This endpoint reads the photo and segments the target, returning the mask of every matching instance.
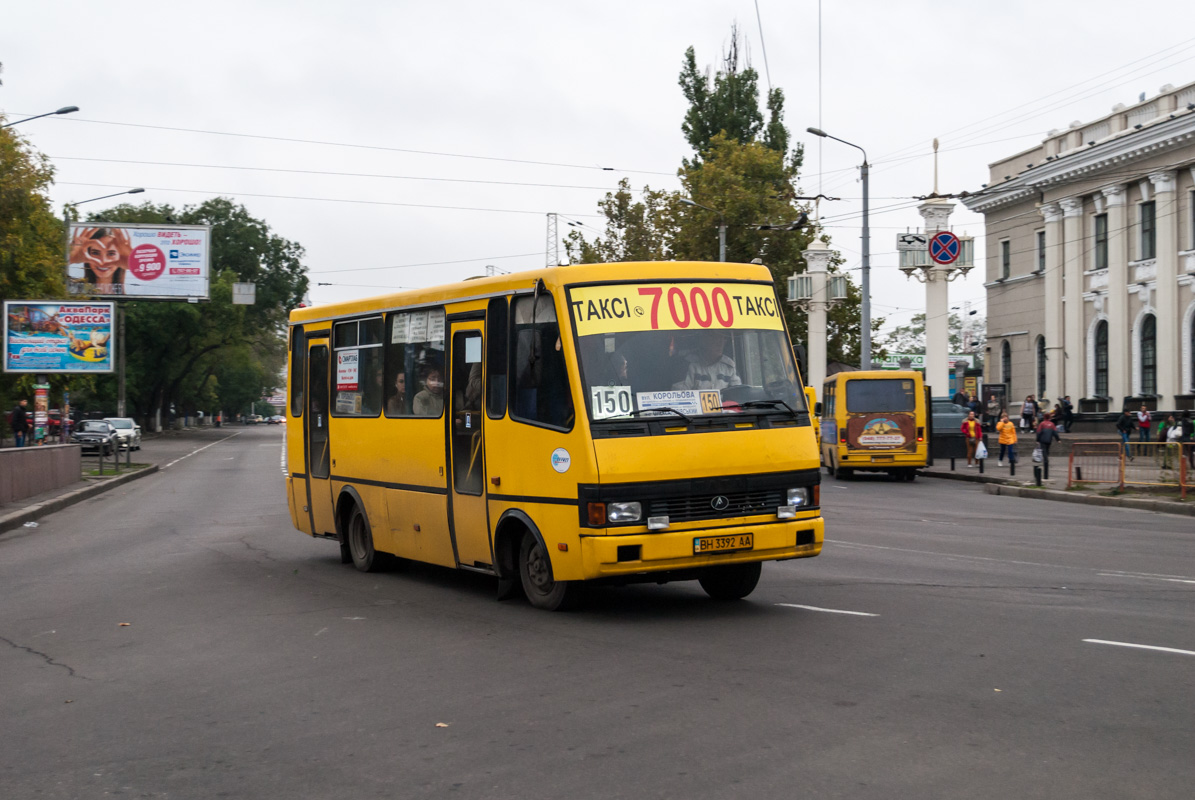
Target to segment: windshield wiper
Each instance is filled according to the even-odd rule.
[[[636,417],[645,414],[653,415],[657,412],[669,412],[684,419],[686,422],[691,424],[693,421],[690,417],[679,411],[670,407],[658,407],[656,408],[634,410],[625,414],[621,414],[616,417],[610,417],[606,419],[614,419],[625,416]]]
[[[743,408],[756,408],[781,406],[787,410],[794,418],[799,418],[799,413],[782,400],[775,399],[769,400],[759,400],[743,402],[738,405]]]

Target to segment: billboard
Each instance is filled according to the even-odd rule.
[[[4,371],[35,373],[99,373],[112,372],[114,367],[113,340],[115,316],[113,302],[90,303],[57,301],[5,301],[4,306]]]
[[[71,294],[78,296],[106,296],[174,300],[205,300],[209,299],[210,253],[210,225],[120,224],[70,222],[67,256],[68,287]]]

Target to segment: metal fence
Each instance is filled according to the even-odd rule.
[[[1195,489],[1195,443],[1125,442],[1073,442],[1069,458],[1068,489],[1077,484],[1110,484],[1122,489],[1128,486],[1159,487],[1174,489],[1185,499],[1189,490]]]

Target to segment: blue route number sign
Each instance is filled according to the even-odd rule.
[[[930,257],[935,263],[945,265],[954,263],[959,257],[961,250],[961,242],[956,235],[948,231],[943,231],[934,235],[930,241],[928,248]]]

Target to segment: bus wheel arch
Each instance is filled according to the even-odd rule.
[[[397,562],[390,554],[375,549],[371,523],[365,509],[365,504],[357,491],[351,486],[345,486],[338,499],[336,511],[337,532],[341,547],[342,563],[353,563],[358,570],[364,572],[377,572],[389,569]]]
[[[535,524],[525,512],[517,509],[508,509],[500,517],[496,525],[493,544],[494,548],[495,568],[499,581],[497,600],[508,600],[521,593],[522,589],[518,564],[519,550],[524,536],[530,534],[543,543],[542,535]]]
[[[495,537],[495,559],[498,563],[500,579],[499,593],[502,600],[504,588],[508,595],[519,586],[530,603],[537,608],[554,611],[569,609],[578,594],[578,588],[568,581],[556,581],[552,572],[550,552],[539,529],[525,513],[512,508],[500,518]]]

